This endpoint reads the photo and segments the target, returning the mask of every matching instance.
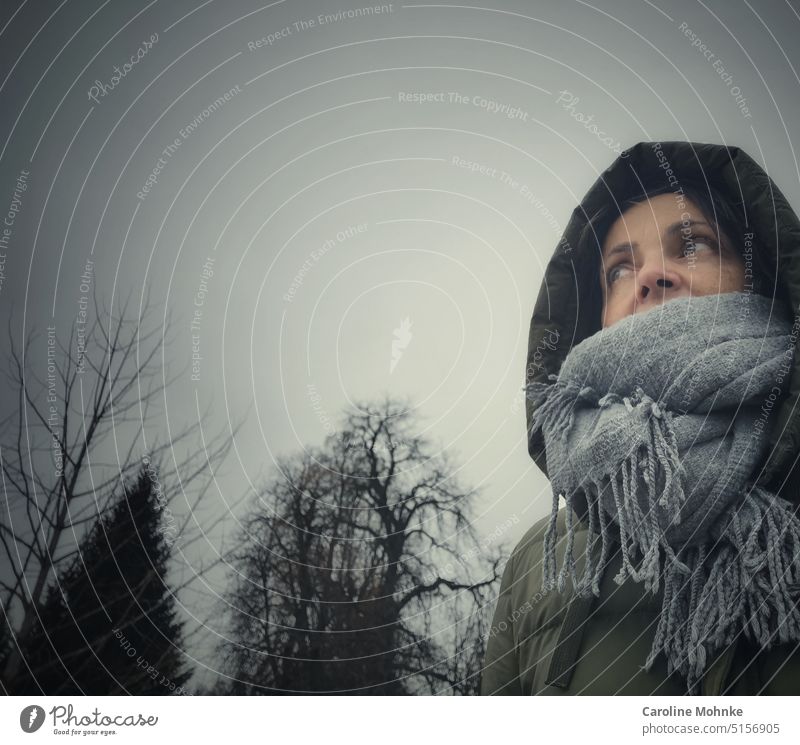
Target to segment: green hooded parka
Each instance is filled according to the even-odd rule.
[[[661,594],[653,596],[628,578],[620,587],[612,580],[621,567],[621,554],[615,550],[606,568],[597,598],[581,599],[574,595],[569,582],[563,593],[542,591],[543,540],[549,515],[529,529],[512,552],[505,568],[488,638],[481,684],[482,695],[686,695],[686,684],[678,675],[667,676],[666,661],[660,656],[648,672],[643,667],[653,640],[662,603]],[[754,245],[764,266],[770,266],[776,292],[795,317],[800,306],[800,220],[766,172],[740,148],[687,142],[640,143],[626,151],[602,173],[573,213],[547,267],[531,320],[525,382],[548,381],[548,374],[557,373],[571,347],[600,329],[599,307],[592,301],[597,241],[590,219],[604,205],[640,193],[644,187],[684,180],[713,184],[730,203],[744,206],[747,229],[754,234]],[[759,650],[743,635],[719,653],[709,665],[700,689],[703,695],[791,695],[800,694],[800,648],[786,645]],[[789,390],[775,411],[770,451],[756,481],[800,507],[800,358],[795,354]],[[586,545],[588,520],[578,514],[574,549],[579,577],[583,569],[582,553]],[[546,451],[540,436],[529,438],[529,454],[547,475]],[[565,550],[565,515],[563,506],[558,516],[557,562],[561,567]],[[529,432],[533,405],[528,400],[526,413]]]

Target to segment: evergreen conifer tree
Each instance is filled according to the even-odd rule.
[[[177,619],[176,601],[166,583],[167,565],[171,550],[156,470],[148,461],[106,516],[97,521],[81,542],[74,560],[49,589],[30,644],[25,651],[26,665],[11,685],[13,694],[42,692],[47,695],[111,694],[166,695],[180,689],[190,676],[181,659],[182,624]]]

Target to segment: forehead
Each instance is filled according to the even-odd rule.
[[[701,209],[692,200],[669,193],[657,195],[637,203],[624,211],[613,223],[607,233],[603,245],[604,254],[611,246],[624,242],[635,242],[654,230],[659,236],[671,225],[685,221],[705,221],[705,217]]]

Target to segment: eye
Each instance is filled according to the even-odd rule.
[[[624,263],[619,263],[609,269],[606,275],[606,281],[609,286],[621,278],[624,277],[626,272],[630,271],[630,268]]]
[[[699,236],[693,240],[687,240],[683,241],[682,254],[684,258],[690,258],[699,252],[706,251],[717,251],[716,243],[712,240],[704,237]]]

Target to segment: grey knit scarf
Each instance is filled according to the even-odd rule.
[[[777,313],[768,297],[738,292],[672,300],[645,313],[632,315],[582,341],[570,351],[553,383],[529,383],[526,394],[534,401],[531,432],[541,429],[553,491],[552,513],[544,544],[543,590],[564,589],[567,572],[578,595],[599,595],[599,584],[613,540],[619,543],[623,559],[617,585],[629,578],[654,594],[663,586],[663,607],[645,668],[649,670],[659,653],[665,654],[669,675],[676,671],[686,679],[688,692],[695,693],[711,656],[742,632],[760,647],[800,641],[800,523],[789,502],[753,484],[767,447],[772,408],[786,388],[794,350],[789,319]],[[578,578],[573,554],[575,498],[580,494],[588,506],[589,535],[582,578]],[[559,494],[566,498],[567,542],[564,564],[556,579],[555,541]],[[599,544],[601,556],[594,566],[591,558]]]

